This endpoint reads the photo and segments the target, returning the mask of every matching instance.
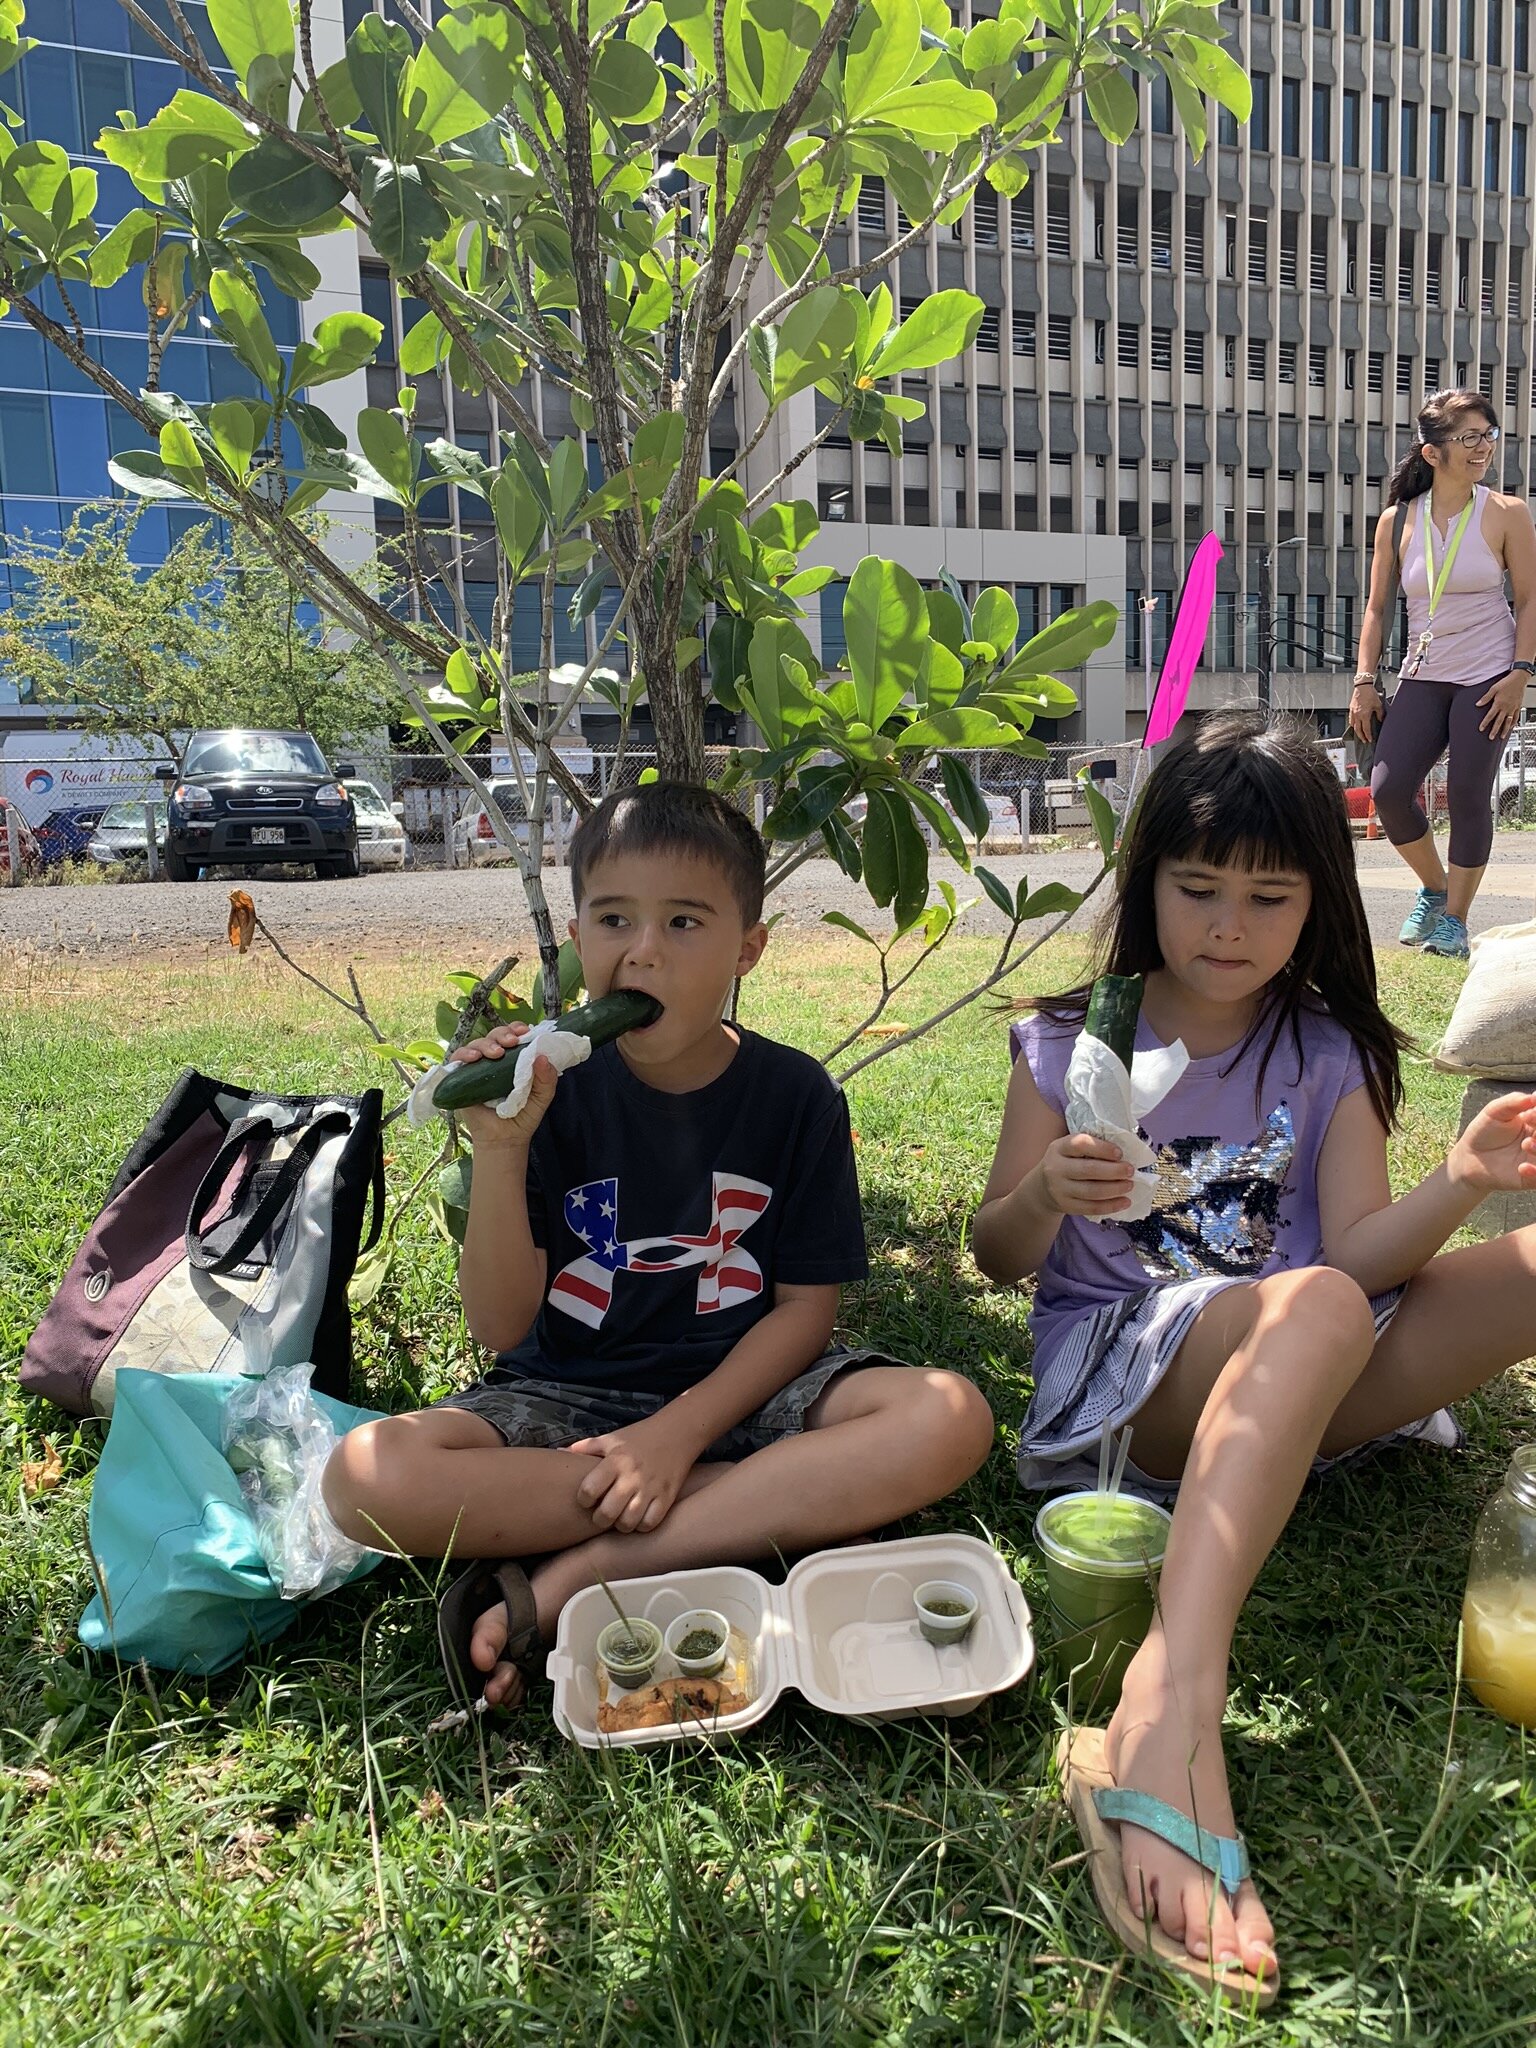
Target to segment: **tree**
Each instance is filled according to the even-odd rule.
[[[900,384],[969,347],[984,309],[974,294],[941,290],[900,322],[885,274],[934,222],[958,218],[982,182],[1011,197],[1079,92],[1102,133],[1123,142],[1138,118],[1134,76],[1166,77],[1191,144],[1204,148],[1208,94],[1246,118],[1248,80],[1220,43],[1210,0],[1002,0],[998,17],[961,31],[941,0],[470,0],[428,19],[411,0],[395,0],[404,27],[369,14],[349,34],[342,61],[316,68],[309,0],[209,0],[209,18],[238,84],[225,84],[176,3],[169,35],[133,0],[123,10],[191,81],[152,121],[107,128],[99,142],[145,202],[101,233],[94,175],[45,139],[0,137],[0,282],[29,324],[136,418],[158,444],[111,465],[124,488],[206,504],[243,528],[333,618],[382,655],[411,708],[450,754],[493,725],[509,744],[531,830],[521,842],[462,758],[521,868],[554,1005],[558,954],[539,875],[549,784],[585,806],[551,743],[592,677],[554,678],[555,591],[575,576],[574,618],[615,603],[594,667],[622,640],[651,711],[664,773],[700,774],[705,691],[752,718],[763,744],[741,751],[730,780],[766,789],[777,872],[825,848],[909,929],[928,901],[926,823],[962,860],[967,848],[934,787],[977,830],[985,807],[957,748],[1041,749],[1028,729],[1076,701],[1055,676],[1113,635],[1113,606],[1072,614],[1020,648],[1011,600],[989,590],[971,615],[953,590],[925,591],[897,564],[868,559],[851,578],[844,607],[848,667],[828,673],[797,621],[831,572],[800,566],[817,520],[785,491],[800,454],[759,478],[753,461],[781,407],[813,389],[829,409],[820,427],[901,450],[903,426],[924,409]],[[380,329],[361,313],[334,314],[285,362],[262,315],[257,276],[301,299],[319,282],[299,237],[362,229],[403,290],[425,303],[400,367],[492,393],[509,428],[497,460],[413,432],[414,388],[356,420],[356,447],[311,395],[372,357]],[[297,516],[337,486],[395,503],[418,617],[393,612],[309,537]],[[444,482],[482,502],[499,550],[500,601],[489,637],[445,606],[423,504]],[[144,387],[134,393],[89,357],[69,286],[114,283],[135,265],[144,279],[148,344]],[[261,395],[199,408],[160,388],[165,342],[205,304]],[[887,182],[905,219],[885,250],[859,263],[833,254],[866,177]],[[510,619],[520,583],[538,589],[543,639],[536,677],[512,676]],[[746,444],[722,476],[705,475],[710,419],[734,391],[750,420]],[[526,402],[532,372],[565,390],[580,437],[546,441]],[[0,0],[0,66],[24,52],[22,0]],[[428,704],[416,678],[442,672],[454,705]],[[65,313],[52,318],[39,294],[51,278]]]
[[[0,667],[28,685],[36,703],[74,707],[86,732],[156,742],[177,760],[189,731],[229,725],[308,730],[327,751],[377,730],[389,720],[395,699],[389,670],[368,648],[329,640],[272,560],[237,529],[224,546],[208,525],[196,525],[178,539],[160,564],[147,570],[131,559],[137,511],[106,504],[78,510],[60,544],[11,537],[5,548],[13,568],[21,570],[9,610],[0,616]]]

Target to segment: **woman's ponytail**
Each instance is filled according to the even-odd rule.
[[[1387,486],[1386,503],[1391,506],[1416,498],[1431,488],[1434,472],[1424,455],[1422,442],[1417,439],[1392,473]]]

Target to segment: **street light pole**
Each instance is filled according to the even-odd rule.
[[[1267,713],[1271,709],[1273,666],[1276,638],[1273,628],[1272,564],[1274,555],[1284,548],[1303,545],[1305,536],[1297,535],[1264,550],[1260,556],[1259,627],[1259,664],[1258,695],[1260,708]]]

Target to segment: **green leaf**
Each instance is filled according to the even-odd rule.
[[[396,275],[408,275],[421,267],[433,245],[447,233],[451,225],[449,214],[423,184],[419,167],[412,163],[396,163],[387,158],[368,158],[361,178],[361,195],[369,216],[369,234],[375,250]]]
[[[997,719],[993,713],[974,707],[964,707],[939,711],[908,726],[898,738],[897,746],[902,751],[954,748],[1006,748],[1018,738],[1017,729]]]
[[[219,327],[241,361],[275,395],[282,381],[282,362],[256,293],[242,278],[229,271],[216,271],[209,282],[208,295],[218,318]]]
[[[866,929],[850,917],[839,911],[822,912],[822,921],[850,932],[878,951],[881,950],[881,942]]]
[[[957,755],[940,754],[938,763],[946,794],[953,809],[966,828],[978,842],[984,839],[991,827],[989,810],[968,764]]]
[[[177,91],[145,126],[126,130],[105,129],[96,143],[107,160],[123,169],[140,189],[157,198],[165,183],[184,180],[206,164],[225,164],[233,154],[249,149],[254,136],[239,117],[218,102],[185,89]]]
[[[654,415],[643,423],[634,436],[630,474],[636,492],[643,504],[660,500],[680,463],[686,431],[683,415],[676,411],[665,411]]]
[[[857,295],[843,288],[819,285],[791,308],[778,330],[769,396],[775,404],[834,375],[845,363],[855,340],[857,321]]]
[[[822,836],[829,853],[846,875],[856,882],[861,881],[863,869],[861,850],[849,827],[847,820],[842,813],[834,813],[823,823]]]
[[[984,302],[972,293],[952,288],[930,296],[887,338],[869,374],[882,378],[937,365],[962,354],[976,337],[984,310]]]
[[[853,775],[846,767],[839,766],[804,769],[797,785],[766,818],[763,827],[764,837],[772,841],[797,842],[811,836],[844,801],[852,788]]]
[[[820,530],[820,521],[812,504],[806,500],[789,500],[772,504],[750,524],[748,531],[765,546],[797,553],[812,541]]]
[[[506,9],[493,3],[459,7],[443,15],[410,65],[405,92],[414,125],[439,147],[479,128],[509,105],[520,77],[524,43],[520,22]]]
[[[1081,772],[1078,779],[1084,802],[1089,812],[1101,852],[1107,859],[1113,854],[1118,830],[1118,822],[1113,807],[1086,772]]]
[[[973,871],[988,897],[1011,923],[1017,921],[1015,899],[1001,879],[989,870],[978,865]]]
[[[235,161],[229,175],[230,204],[271,225],[292,231],[308,226],[330,213],[347,195],[343,180],[285,142],[272,136],[263,136],[256,147]]]
[[[405,27],[385,21],[382,17],[368,12],[346,40],[346,60],[348,72],[359,101],[363,117],[389,156],[397,160],[407,154],[406,143],[411,132],[402,105],[403,86],[413,53],[411,37]]]
[[[372,358],[382,337],[382,324],[375,319],[359,312],[346,311],[330,315],[319,323],[310,339],[299,344],[292,357],[288,380],[290,389],[308,388],[342,378],[364,367]]]
[[[996,117],[998,108],[990,95],[947,80],[914,84],[889,93],[866,117],[915,138],[924,148],[938,148],[975,135]]]
[[[407,376],[427,375],[439,367],[448,348],[448,337],[436,315],[427,310],[418,317],[404,335],[399,354],[399,368]]]
[[[771,748],[793,743],[807,725],[820,718],[822,708],[817,696],[798,679],[816,672],[818,666],[803,632],[790,620],[769,617],[754,625],[747,658],[752,687],[749,707]]]
[[[871,790],[863,835],[864,879],[874,901],[881,906],[891,905],[899,928],[919,915],[928,898],[928,848],[914,821],[912,811],[902,794],[886,789]]]
[[[99,288],[105,288],[119,281],[132,266],[146,260],[154,244],[156,216],[144,209],[134,207],[102,239],[90,253],[91,283]]]
[[[866,556],[855,569],[844,600],[843,617],[849,667],[853,679],[858,717],[877,733],[915,683],[928,645],[927,607],[923,591],[910,572],[896,563]]]
[[[1054,673],[1057,669],[1078,667],[1089,654],[1109,643],[1118,627],[1118,611],[1108,599],[1099,601],[1067,612],[1024,644],[998,683],[1007,683],[1013,670],[1025,675]]]
[[[219,453],[237,482],[243,482],[250,468],[253,455],[271,421],[271,408],[231,399],[214,404],[208,416],[208,427]]]
[[[970,868],[970,851],[954,820],[934,795],[919,784],[908,781],[903,786],[910,803],[929,823],[947,852],[964,868]]]
[[[991,643],[1003,656],[1010,650],[1019,630],[1019,615],[1016,603],[1008,592],[998,587],[989,587],[980,593],[973,611],[972,634],[976,640]]]
[[[1108,140],[1117,144],[1125,143],[1135,130],[1139,113],[1139,100],[1136,90],[1118,67],[1103,67],[1085,73],[1084,90],[1089,114],[1100,133]]]
[[[475,451],[461,449],[444,439],[437,439],[427,444],[425,452],[438,474],[464,489],[469,489],[482,498],[487,498],[492,482],[492,473],[486,461]]]
[[[906,85],[924,66],[920,40],[922,22],[918,0],[867,0],[855,17],[844,66],[843,87],[844,108],[851,123],[872,114],[886,96]]]
[[[549,481],[553,522],[556,532],[562,534],[570,528],[586,494],[587,479],[584,454],[581,443],[566,437],[554,449],[549,466]]]
[[[401,503],[412,503],[416,495],[420,450],[394,412],[369,407],[359,414],[356,425],[357,436],[364,456],[391,487],[392,492]]]
[[[609,38],[599,47],[592,67],[589,91],[593,103],[609,122],[629,126],[646,124],[656,119],[663,110],[666,95],[665,82],[654,59],[632,42]]]
[[[133,495],[156,500],[186,500],[190,493],[169,478],[158,453],[147,449],[130,449],[109,460],[107,467],[109,477],[123,489]]]
[[[490,488],[490,500],[498,534],[515,581],[542,539],[546,525],[545,512],[527,481],[514,466],[504,467]]]
[[[196,493],[206,485],[206,470],[202,454],[188,427],[181,420],[173,419],[161,427],[159,438],[160,459],[167,477],[191,493]]]
[[[292,77],[295,39],[291,7],[286,0],[208,0],[208,23],[243,86],[253,61],[262,55],[276,61],[278,68]]]
[[[1252,117],[1252,83],[1241,65],[1219,44],[1196,36],[1170,37],[1170,52],[1180,59],[1201,90],[1215,99],[1242,123]]]
[[[1084,899],[1081,893],[1059,882],[1052,882],[1042,886],[1029,895],[1017,912],[1020,922],[1076,911]]]

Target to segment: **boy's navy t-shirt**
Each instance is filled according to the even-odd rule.
[[[854,1282],[868,1270],[846,1099],[818,1063],[802,1053],[736,1026],[741,1041],[726,1071],[705,1087],[685,1094],[660,1093],[635,1076],[611,1042],[562,1078],[530,1148],[527,1188],[531,1236],[547,1257],[546,1295],[533,1329],[497,1366],[519,1376],[675,1396],[711,1373],[746,1332],[772,1309],[774,1283],[816,1285]]]

